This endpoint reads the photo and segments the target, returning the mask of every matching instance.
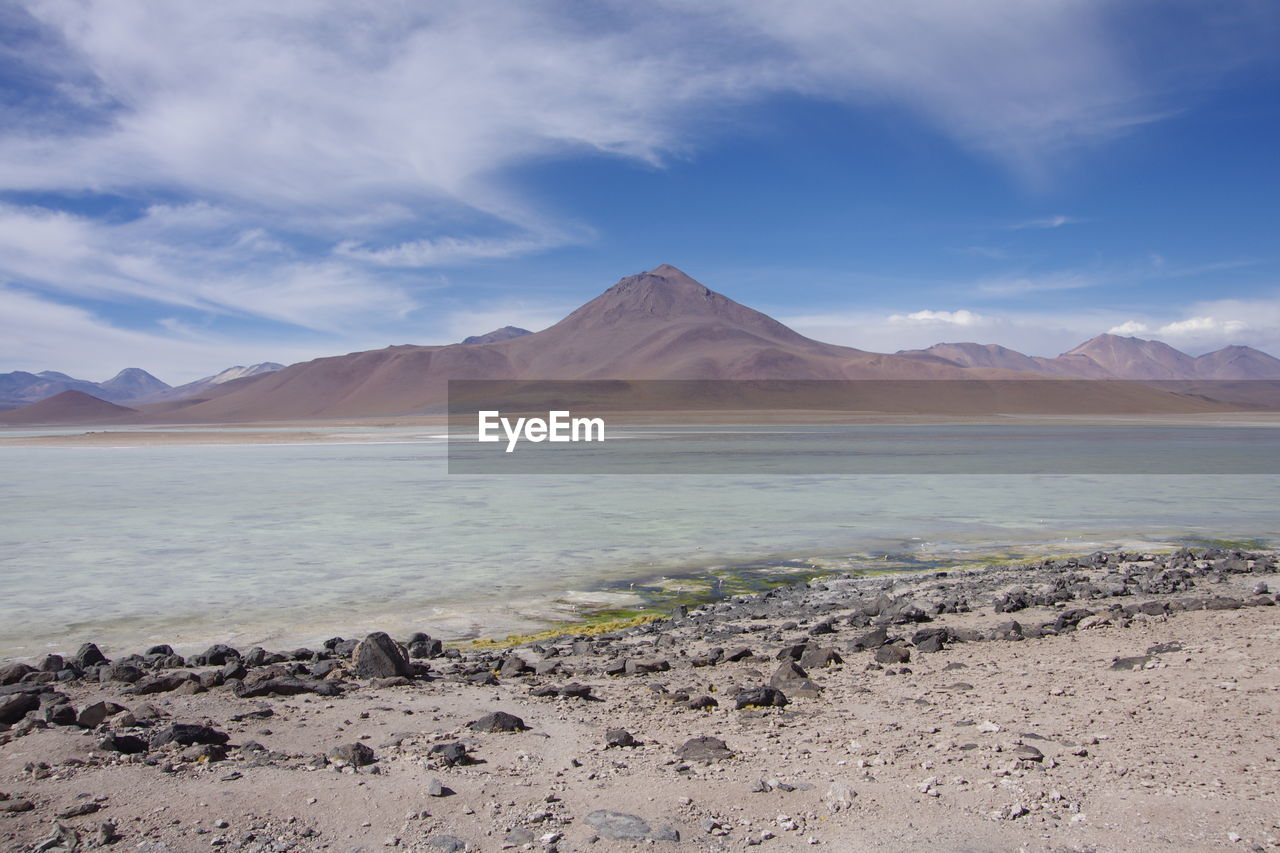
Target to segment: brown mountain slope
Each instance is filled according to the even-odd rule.
[[[1073,375],[1089,377],[1095,376],[1142,380],[1170,380],[1195,378],[1195,359],[1162,342],[1107,334],[1101,334],[1057,357],[1054,361],[1066,366]]]
[[[1280,360],[1264,352],[1245,346],[1228,346],[1195,359],[1197,378],[1213,380],[1280,380]]]
[[[402,414],[442,406],[450,379],[758,379],[951,378],[972,377],[973,373],[947,364],[931,364],[822,343],[805,337],[769,317],[706,288],[677,269],[665,266],[624,279],[547,330],[487,344],[452,345],[440,347],[402,346],[310,361],[250,380],[217,397],[163,413],[166,419],[217,421]]]
[[[24,407],[0,413],[0,424],[14,425],[29,424],[83,423],[98,423],[118,420],[139,413],[136,409],[120,406],[76,390],[68,390]]]
[[[985,367],[963,367],[943,359],[876,354],[808,339],[769,317],[709,289],[673,267],[665,265],[624,279],[546,330],[490,343],[441,346],[398,346],[296,364],[276,372],[226,383],[202,399],[144,409],[138,420],[181,422],[216,422],[390,415],[443,410],[449,379],[577,380],[581,379],[828,380],[1028,379],[1029,374]],[[1018,411],[1044,403],[1045,411],[1199,411],[1215,408],[1212,403],[1125,383],[1086,391],[1081,383],[1041,383],[1031,399],[1017,401]],[[915,393],[942,397],[960,392],[920,384],[891,389],[888,382],[861,402],[867,408],[914,412],[921,402],[905,399]],[[1003,390],[989,400],[1013,399]]]
[[[920,360],[940,360],[960,366],[1007,369],[1056,376],[1096,379],[1151,380],[1198,380],[1221,381],[1254,380],[1280,380],[1280,360],[1248,346],[1231,346],[1197,357],[1192,357],[1158,341],[1104,334],[1096,337],[1054,358],[1033,357],[995,344],[959,343],[937,344],[923,350],[902,350],[897,355]]]
[[[1029,356],[1017,351],[999,345],[963,342],[959,343],[939,343],[922,350],[901,350],[896,355],[923,360],[928,359],[939,359],[963,367],[978,367],[1057,375],[1070,375],[1051,359]]]

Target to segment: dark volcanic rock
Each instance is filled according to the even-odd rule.
[[[858,637],[851,642],[849,648],[853,651],[871,650],[880,648],[888,642],[888,631],[885,627],[880,627]]]
[[[117,752],[124,754],[140,754],[148,751],[148,743],[140,737],[131,735],[113,734],[107,734],[99,743],[99,747],[105,750]]]
[[[169,743],[176,743],[186,746],[201,744],[224,745],[228,742],[229,738],[227,734],[207,726],[192,724],[174,723],[158,731],[152,739],[151,744],[153,748],[163,746]]]
[[[123,706],[107,701],[100,701],[84,707],[78,714],[76,720],[77,724],[85,728],[94,728],[112,716],[126,710]]]
[[[443,655],[443,643],[439,640],[423,635],[423,639],[412,639],[406,648],[411,659],[430,659]]]
[[[605,810],[596,810],[587,815],[586,822],[594,828],[599,836],[608,840],[637,841],[651,840],[656,841],[680,841],[680,834],[673,828],[668,827],[655,830],[640,816]]]
[[[734,754],[720,738],[708,736],[690,738],[682,746],[677,749],[677,755],[681,758],[688,761],[713,762],[731,758]]]
[[[73,659],[77,666],[84,669],[101,664],[108,663],[108,660],[96,645],[92,643],[85,643],[79,649]]]
[[[627,675],[642,674],[647,674],[666,671],[670,670],[670,663],[664,659],[649,660],[645,661],[630,658],[625,661],[624,670]]]
[[[822,668],[843,663],[843,659],[839,653],[832,649],[813,646],[808,646],[797,662],[805,669]]]
[[[222,666],[229,660],[242,658],[238,650],[224,644],[215,644],[202,653],[194,656],[190,659],[193,666]]]
[[[497,675],[502,678],[514,678],[534,671],[519,655],[511,654],[504,659],[498,668]]]
[[[190,673],[148,677],[134,683],[120,692],[127,695],[148,695],[177,690],[193,679]]]
[[[234,682],[233,691],[238,698],[255,698],[273,695],[287,696],[308,693],[324,696],[334,696],[341,695],[341,686],[335,682],[315,679],[306,679],[283,676],[272,676],[264,678],[249,678],[242,682]]]
[[[517,716],[501,711],[496,711],[467,724],[469,729],[480,732],[492,733],[524,731],[528,729],[523,720]]]
[[[888,664],[892,665],[909,663],[910,659],[910,652],[906,647],[896,644],[889,644],[882,646],[876,650],[875,661],[882,664]]]
[[[356,645],[352,654],[353,665],[357,677],[367,679],[397,676],[411,677],[414,671],[404,650],[384,632],[376,632],[370,634]]]
[[[34,668],[24,663],[13,663],[0,667],[0,685],[6,685],[19,683],[28,674],[36,671]]]
[[[606,733],[605,741],[606,743],[606,748],[612,747],[627,748],[640,746],[641,742],[636,739],[631,733],[624,729],[609,729]]]
[[[331,762],[337,765],[349,765],[355,767],[360,767],[375,763],[377,758],[373,750],[365,744],[357,742],[334,747],[330,750],[327,756]]]
[[[993,630],[992,635],[993,639],[1015,641],[1024,639],[1023,627],[1018,621],[1007,621],[997,625]]]
[[[784,707],[789,703],[783,692],[773,687],[764,686],[742,691],[735,698],[735,709],[739,710],[755,707]]]
[[[143,670],[137,666],[127,663],[116,662],[99,671],[99,681],[111,681],[127,683],[134,683],[143,678],[145,674]]]
[[[456,766],[474,763],[465,745],[460,742],[451,742],[449,743],[438,743],[433,745],[430,750],[430,755],[437,758],[443,766]]]
[[[821,687],[811,680],[804,669],[793,661],[785,660],[776,668],[769,681],[769,686],[785,691],[789,695],[800,698],[815,698],[820,695]]]
[[[947,630],[943,628],[930,628],[918,631],[913,634],[911,640],[912,644],[918,651],[929,653],[938,652],[943,649],[947,636]]]
[[[584,699],[593,699],[591,687],[577,682],[559,686],[549,685],[531,690],[530,695],[536,697],[560,697]]]
[[[38,696],[30,693],[20,693],[0,698],[0,723],[11,725],[21,720],[28,712],[36,710],[40,704]]]

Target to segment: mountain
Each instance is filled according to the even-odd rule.
[[[110,379],[98,384],[99,396],[109,401],[124,402],[145,401],[170,389],[170,386],[140,368],[126,368]]]
[[[505,326],[483,335],[466,337],[461,343],[467,345],[488,344],[532,334],[530,331],[515,326]]]
[[[1250,347],[1234,345],[1226,347],[1199,357],[1195,360],[1197,375],[1201,379],[1222,380],[1273,380],[1280,379],[1280,359]]]
[[[1070,374],[1092,378],[1114,377],[1124,379],[1151,380],[1181,380],[1196,377],[1195,359],[1162,342],[1131,337],[1122,337],[1112,334],[1101,334],[1059,356],[1054,361],[1067,367]]]
[[[812,340],[765,315],[709,289],[670,265],[623,279],[546,330],[479,345],[401,346],[313,360],[220,386],[209,396],[144,408],[145,417],[168,421],[215,422],[393,415],[443,410],[450,379],[591,380],[725,380],[970,379],[978,381],[1034,378],[1042,375],[983,367],[965,367],[941,358],[878,354]],[[1034,411],[1042,405],[1069,411],[1213,411],[1215,404],[1141,387],[1106,383],[1065,383],[1017,396],[1011,382],[986,399],[1011,411]],[[857,402],[861,408],[912,411],[925,393],[939,406],[949,394],[960,411],[971,405],[959,383],[945,390],[883,382]]]
[[[67,390],[24,407],[0,413],[0,423],[13,425],[24,424],[88,423],[99,423],[118,420],[124,417],[137,414],[137,409],[120,406],[76,390]]]
[[[919,359],[938,359],[963,367],[979,367],[1038,373],[1059,373],[1048,366],[1051,360],[1028,356],[1016,351],[999,345],[970,343],[938,343],[924,350],[901,350],[896,355]]]
[[[1030,357],[1002,347],[967,343],[947,344],[889,355],[810,340],[770,317],[707,288],[674,267],[667,265],[624,278],[549,328],[531,334],[508,327],[478,338],[490,342],[429,346],[402,345],[303,362],[282,368],[273,364],[237,367],[188,385],[156,392],[157,402],[141,404],[133,420],[198,423],[398,415],[444,410],[450,380],[786,380],[802,387],[809,380],[973,380],[968,383],[867,382],[837,402],[837,407],[898,412],[1177,412],[1222,410],[1213,388],[1202,384],[1192,391],[1126,382],[1044,381],[1063,379],[1144,379],[1280,377],[1279,360],[1243,346],[1194,359],[1162,344],[1104,334],[1054,359]],[[141,393],[154,386],[141,371],[126,371],[111,381],[120,392]],[[0,379],[16,386],[72,380],[11,374]],[[1269,401],[1254,388],[1237,391],[1233,398],[1248,406]],[[830,401],[815,390],[814,409]],[[106,410],[102,416],[124,417],[119,411]]]
[[[43,371],[38,374],[16,371],[0,375],[0,410],[12,409],[55,396],[63,391],[76,390],[99,399],[120,404],[134,405],[175,400],[206,394],[214,387],[239,379],[282,369],[283,365],[268,362],[247,366],[230,367],[217,374],[173,388],[141,368],[126,368],[110,379],[100,383],[78,379],[57,371]]]
[[[248,377],[257,376],[283,369],[284,365],[272,362],[265,362],[245,367],[240,365],[228,368],[216,374],[179,386],[173,387],[162,393],[153,396],[148,402],[167,400],[179,400],[206,394],[214,387]]]
[[[51,397],[68,390],[75,390],[102,399],[118,403],[141,402],[152,398],[170,387],[142,369],[128,367],[111,379],[101,383],[78,379],[57,371],[43,371],[38,374],[18,371],[0,375],[0,409],[19,407]]]
[[[1054,358],[1032,357],[1000,346],[971,343],[938,344],[923,350],[900,351],[897,355],[919,359],[940,359],[959,366],[996,368],[1075,378],[1156,381],[1175,381],[1280,380],[1280,360],[1258,350],[1245,346],[1231,346],[1197,357],[1192,357],[1162,342],[1103,333]]]

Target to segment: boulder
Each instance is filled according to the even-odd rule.
[[[789,703],[784,693],[776,688],[767,686],[763,686],[742,691],[738,694],[735,700],[735,709],[739,710],[756,707],[784,707]]]
[[[486,715],[469,723],[467,727],[474,731],[490,733],[509,732],[516,732],[523,731],[528,729],[523,720],[516,716],[502,711],[498,711]]]
[[[595,829],[600,837],[609,840],[632,841],[680,841],[680,835],[674,828],[668,827],[657,829],[652,828],[648,822],[639,816],[618,812],[603,810],[596,810],[587,815],[586,822]]]
[[[677,749],[677,755],[687,761],[696,761],[709,763],[727,759],[733,757],[734,753],[728,747],[724,741],[718,738],[710,736],[702,736],[689,739]]]
[[[410,677],[414,674],[408,658],[404,650],[384,632],[376,632],[370,634],[356,645],[352,653],[353,666],[357,677],[367,679],[399,676]]]

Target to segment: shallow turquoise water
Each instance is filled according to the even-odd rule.
[[[1195,536],[1280,538],[1279,485],[1275,476],[924,475],[466,476],[446,474],[443,442],[380,431],[384,443],[121,447],[0,447],[0,582],[0,658],[32,656],[93,639],[125,652],[157,640],[192,647],[215,639],[288,646],[379,628],[454,636],[514,629],[572,591],[589,591],[609,582],[772,557],[854,556],[850,565],[872,565],[878,553],[925,553],[960,558],[975,552],[1048,546],[1082,550],[1133,541],[1168,541]]]

